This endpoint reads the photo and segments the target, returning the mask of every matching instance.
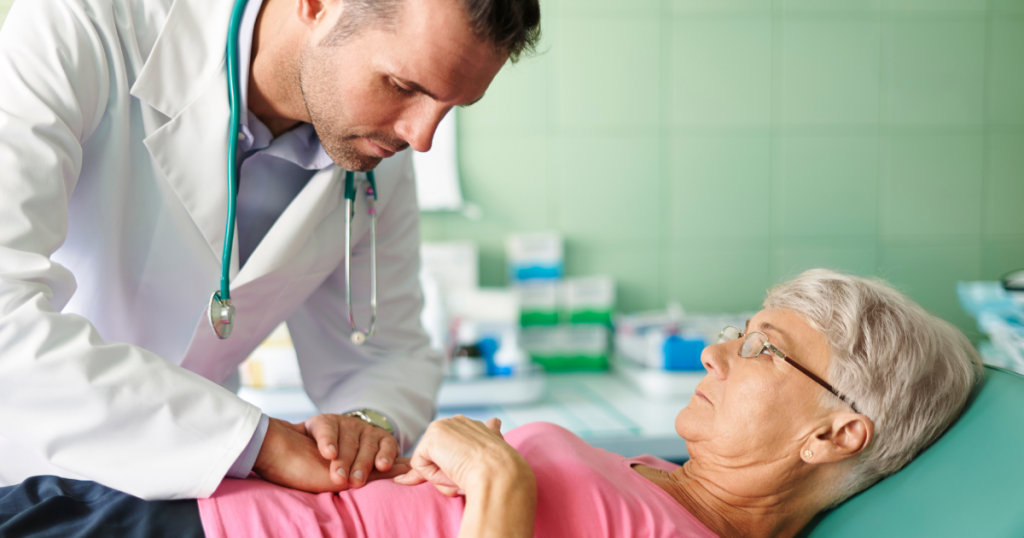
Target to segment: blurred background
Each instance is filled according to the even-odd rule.
[[[424,326],[448,359],[448,375],[439,394],[440,413],[501,418],[508,429],[537,419],[561,424],[597,446],[626,455],[646,453],[681,462],[688,453],[671,425],[704,373],[699,358],[724,324],[741,324],[758,308],[768,287],[805,269],[820,266],[888,280],[934,313],[954,323],[978,344],[987,361],[1024,371],[1024,272],[1017,276],[1015,296],[996,280],[1024,266],[1024,0],[541,0],[543,40],[536,55],[504,68],[479,104],[459,110],[439,128],[434,151],[416,156],[423,239]],[[290,337],[282,324],[240,369],[243,396],[276,417],[300,421],[318,411],[305,395]],[[1,21],[14,0],[0,0]]]
[[[423,239],[472,239],[480,245],[482,284],[502,285],[506,277],[503,240],[508,232],[550,229],[564,234],[566,274],[606,273],[616,277],[619,309],[629,311],[660,307],[672,299],[695,311],[756,310],[767,286],[807,268],[820,266],[887,278],[930,310],[977,337],[973,321],[960,311],[954,285],[959,280],[995,279],[1024,265],[1024,2],[971,0],[807,1],[727,0],[542,0],[544,41],[538,56],[504,68],[481,103],[459,111],[460,158],[464,196],[484,209],[481,221],[470,224],[459,214],[424,214]]]
[[[458,212],[426,212],[421,229],[425,241],[468,239],[480,245],[480,284],[499,287],[507,282],[505,238],[516,231],[551,230],[564,235],[566,275],[607,274],[616,278],[618,309],[625,312],[662,307],[672,299],[695,312],[756,310],[767,286],[810,266],[822,266],[886,278],[931,310],[978,338],[973,323],[956,304],[955,281],[993,279],[1024,265],[1024,1],[1018,0],[542,0],[544,40],[537,55],[503,69],[481,103],[458,111],[459,167],[464,198],[481,209],[475,221]],[[0,24],[13,1],[0,0]]]

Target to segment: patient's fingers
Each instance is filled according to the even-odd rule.
[[[395,477],[394,481],[400,485],[414,486],[422,484],[428,481],[414,469],[406,474]],[[451,497],[461,494],[461,489],[453,483],[439,483],[431,481],[432,485],[441,493],[446,496]],[[439,478],[436,474],[435,479]]]
[[[463,490],[449,478],[445,475],[443,471],[439,471],[431,476],[431,481],[424,478],[417,470],[412,469],[408,473],[394,477],[395,482],[402,485],[413,486],[419,485],[429,481],[442,494],[449,497],[453,497],[465,494]]]
[[[460,488],[456,487],[441,486],[435,484],[435,487],[439,492],[448,497],[454,497],[463,493]]]
[[[486,426],[492,431],[500,437],[504,439],[503,435],[501,431],[501,420],[496,417],[493,417],[486,422]]]
[[[395,477],[394,481],[399,484],[413,486],[421,484],[428,481],[413,468],[406,473]]]
[[[407,463],[396,462],[388,471],[381,472],[383,471],[372,470],[367,483],[378,480],[387,479],[392,479],[407,474],[412,471],[411,466]]]

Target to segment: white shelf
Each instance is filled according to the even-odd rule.
[[[438,395],[438,407],[442,409],[504,405],[521,405],[535,402],[544,397],[546,383],[543,371],[526,375],[507,377],[487,377],[470,380],[445,379]]]
[[[614,373],[622,378],[635,387],[642,393],[652,398],[670,398],[692,395],[695,391],[696,387],[707,374],[706,370],[694,371],[669,371],[643,367],[620,357],[613,357],[611,362]]]

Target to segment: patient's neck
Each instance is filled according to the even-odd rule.
[[[710,529],[721,537],[794,537],[824,507],[818,492],[807,486],[815,481],[806,469],[793,469],[792,462],[770,462],[747,467],[719,467],[702,465],[692,459],[670,474],[647,467],[637,467],[637,471],[660,486]]]

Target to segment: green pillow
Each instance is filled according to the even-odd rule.
[[[806,537],[898,537],[917,536],[940,537],[1024,537],[1024,376],[1001,368],[985,366],[986,380],[972,395],[964,414],[939,440],[903,469],[847,501],[835,509],[820,516],[800,533]]]

